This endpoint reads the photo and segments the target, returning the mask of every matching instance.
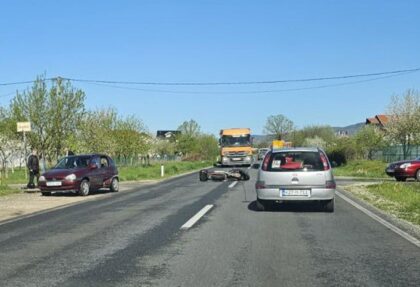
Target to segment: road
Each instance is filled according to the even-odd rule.
[[[308,204],[290,205],[277,208],[270,212],[256,212],[254,187],[256,171],[250,169],[251,181],[234,185],[230,182],[199,182],[197,174],[177,178],[156,185],[138,188],[132,191],[118,193],[111,196],[0,225],[0,286],[417,286],[420,281],[420,249],[400,236],[381,225],[340,198],[336,197],[336,210],[333,214],[325,213]],[[191,229],[180,229],[184,224],[206,205],[214,205]]]

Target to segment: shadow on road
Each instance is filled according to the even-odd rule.
[[[324,212],[324,209],[321,203],[315,202],[286,202],[288,203],[282,202],[284,203],[275,203],[268,209],[264,212],[300,212],[298,213],[307,212]],[[248,206],[248,210],[256,212],[261,212],[257,210],[256,201],[252,201]]]
[[[58,197],[76,197],[80,196],[78,193],[74,192],[51,192],[53,193],[49,196]],[[98,190],[90,191],[88,195],[89,196],[94,195],[98,195],[103,194],[110,193],[112,192],[108,189],[100,189]]]

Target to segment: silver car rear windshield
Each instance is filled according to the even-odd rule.
[[[299,171],[323,171],[324,169],[323,163],[319,152],[309,151],[291,151],[287,152],[278,152],[271,154],[270,158],[268,162],[267,170],[270,171],[282,172]]]

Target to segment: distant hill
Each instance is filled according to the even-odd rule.
[[[366,125],[364,124],[366,123],[363,122],[359,123],[343,127],[331,127],[334,129],[335,133],[337,133],[351,135],[355,134],[359,130],[364,126]]]

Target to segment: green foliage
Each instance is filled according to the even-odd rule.
[[[409,152],[409,146],[416,144],[420,144],[420,93],[415,90],[408,90],[403,97],[394,96],[388,108],[388,113],[390,117],[390,121],[385,125],[385,132],[387,136],[393,143],[402,145],[404,154],[404,158],[406,158]]]
[[[363,158],[372,159],[373,153],[374,151],[385,147],[386,143],[384,139],[384,133],[378,128],[374,126],[368,125],[359,130],[354,137],[354,141],[356,145],[357,153]]]
[[[324,126],[320,125],[320,126],[315,125],[313,126],[307,126],[300,130],[293,131],[288,138],[292,142],[294,146],[305,146],[307,139],[320,138],[323,142],[324,148],[328,148],[331,144],[336,138],[334,131],[330,126]]]
[[[73,88],[69,81],[64,82],[58,79],[49,89],[42,77],[38,77],[32,88],[16,95],[12,102],[11,107],[15,121],[31,121],[32,130],[28,135],[29,146],[37,149],[50,158],[57,158],[65,146],[65,139],[75,132],[84,113],[84,103],[85,95],[83,91]]]
[[[200,133],[200,127],[196,121],[192,120],[188,121],[184,121],[179,127],[178,129],[182,133],[176,137],[176,151],[182,153],[184,160],[213,160],[217,157],[218,151],[218,141],[214,136]]]
[[[346,164],[340,167],[334,168],[334,175],[339,176],[361,177],[368,178],[388,178],[385,171],[387,164],[381,161],[367,160],[357,160],[353,161],[350,161]]]
[[[181,134],[186,136],[190,138],[194,138],[200,135],[200,127],[198,123],[194,120],[192,119],[188,121],[185,121],[179,126],[177,130],[181,132]]]
[[[9,110],[4,108],[0,108],[0,176],[5,176],[6,172],[6,166],[12,155],[19,152],[23,152],[23,147],[20,140],[17,132],[17,128],[16,121],[13,119]]]
[[[326,150],[328,156],[331,162],[334,162],[339,166],[346,163],[348,161],[355,159],[357,154],[357,149],[353,138],[349,137],[337,137],[334,141]]]

